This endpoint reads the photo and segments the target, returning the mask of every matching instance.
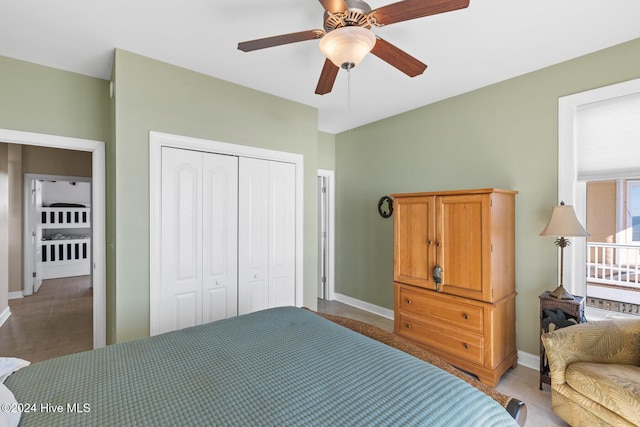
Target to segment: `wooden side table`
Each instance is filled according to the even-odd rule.
[[[539,296],[540,302],[540,331],[541,335],[550,331],[577,324],[587,322],[584,316],[585,298],[580,296],[574,296],[574,300],[563,300],[550,296],[550,291],[546,291]],[[540,390],[542,390],[542,383],[551,384],[549,364],[546,355],[546,351],[540,339]]]

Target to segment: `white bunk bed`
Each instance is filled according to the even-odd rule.
[[[82,205],[59,203],[54,203],[47,207],[43,207],[38,210],[39,225],[42,238],[41,245],[42,279],[48,279],[86,275],[90,275],[91,245],[91,208]]]

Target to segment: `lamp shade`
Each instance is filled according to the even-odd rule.
[[[360,63],[364,58],[373,48],[376,42],[375,35],[368,29],[356,26],[344,26],[331,31],[324,36],[319,43],[319,47],[323,54],[337,66],[348,69],[352,68]]]
[[[563,204],[553,207],[551,217],[545,229],[539,234],[542,236],[550,235],[557,236],[589,236],[589,234],[583,227],[578,220],[572,206]]]

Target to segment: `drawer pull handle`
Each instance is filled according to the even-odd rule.
[[[465,343],[463,345],[465,349],[469,349],[469,344]]]
[[[469,320],[470,316],[466,313],[464,313],[463,316],[465,320]]]
[[[407,298],[406,301],[407,304],[412,304],[412,300]]]
[[[406,323],[405,326],[406,329],[410,329],[411,328],[411,324]]]

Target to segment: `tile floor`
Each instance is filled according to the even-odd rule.
[[[18,357],[34,362],[41,361],[64,355],[92,349],[93,341],[92,311],[93,307],[92,289],[90,285],[90,276],[80,276],[69,278],[44,280],[40,290],[34,295],[22,298],[9,300],[11,316],[0,328],[0,356]]]
[[[543,385],[543,390],[539,391],[539,380],[538,371],[519,365],[514,369],[507,371],[496,388],[503,393],[522,400],[527,406],[527,416],[526,427],[536,427],[569,426],[564,421],[551,412],[550,405],[550,393],[548,385]],[[318,311],[363,321],[389,331],[393,331],[393,320],[388,319],[335,301],[318,300]]]
[[[89,276],[71,278],[45,280],[40,291],[32,296],[8,301],[13,314],[0,329],[0,356],[14,356],[35,362],[49,359],[63,355],[91,349],[93,344],[92,337],[92,290]],[[526,427],[539,427],[568,426],[550,411],[550,392],[546,384],[543,391],[539,390],[538,371],[519,366],[505,373],[496,389],[524,401],[527,405],[528,413]],[[334,301],[318,300],[318,311],[352,318],[372,324],[389,331],[393,331],[393,321],[377,315]]]

